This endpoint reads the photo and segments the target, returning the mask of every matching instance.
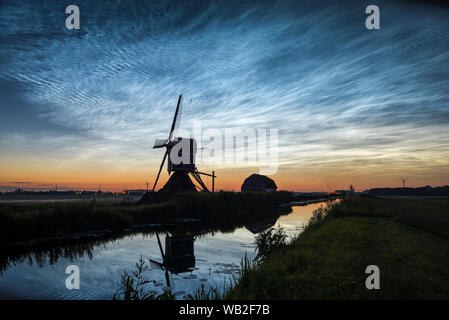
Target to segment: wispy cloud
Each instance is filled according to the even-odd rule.
[[[70,164],[94,162],[110,166],[132,167],[157,164],[161,155],[150,150],[154,138],[167,134],[178,93],[184,93],[183,127],[189,128],[192,120],[202,120],[204,124],[218,128],[230,127],[279,128],[280,146],[279,160],[283,170],[295,172],[309,168],[331,171],[340,168],[358,173],[384,171],[396,172],[404,170],[425,175],[445,170],[449,153],[449,133],[447,129],[449,118],[449,38],[448,9],[418,4],[381,2],[382,22],[380,31],[367,31],[364,27],[364,8],[357,2],[318,4],[293,1],[270,3],[257,1],[234,5],[216,2],[195,2],[144,4],[140,1],[123,3],[84,2],[80,5],[82,20],[80,31],[67,31],[64,26],[64,1],[47,2],[43,7],[36,2],[6,2],[0,11],[1,63],[1,81],[15,83],[23,87],[23,99],[34,106],[39,118],[46,123],[72,130],[58,135],[41,129],[30,133],[2,132],[1,147],[9,153],[31,158],[41,157],[70,168]],[[2,106],[10,112],[14,113],[14,105]]]

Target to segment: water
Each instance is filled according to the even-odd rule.
[[[162,261],[155,233],[142,232],[123,236],[116,239],[100,241],[82,246],[58,251],[49,251],[39,254],[31,252],[22,256],[9,267],[4,267],[0,280],[0,298],[43,299],[111,299],[118,287],[122,271],[132,271],[141,254],[146,261],[150,258],[158,261]],[[172,289],[180,299],[186,298],[204,283],[205,287],[218,285],[222,287],[225,281],[238,272],[241,260],[246,253],[250,259],[254,257],[255,251],[254,241],[255,233],[274,224],[282,226],[290,237],[298,234],[311,215],[313,210],[320,206],[320,202],[303,206],[294,206],[291,213],[271,217],[262,221],[250,222],[236,222],[234,228],[220,227],[221,231],[212,231],[196,234],[194,242],[195,265],[192,271],[169,275]],[[164,272],[154,264],[150,264],[152,268],[146,275],[153,282],[148,285],[148,290],[159,292],[166,286]],[[77,265],[80,271],[80,290],[68,290],[65,285],[65,281],[68,276],[65,272],[68,265]],[[159,232],[163,247],[165,233]]]

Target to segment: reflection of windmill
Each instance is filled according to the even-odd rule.
[[[170,176],[169,180],[164,186],[162,190],[170,192],[185,191],[197,191],[197,189],[208,192],[209,190],[201,179],[201,175],[212,177],[212,192],[214,192],[214,181],[215,177],[214,170],[211,174],[200,172],[198,171],[195,164],[195,159],[197,148],[197,144],[195,140],[191,138],[174,137],[173,134],[176,126],[182,98],[180,94],[178,101],[168,139],[156,139],[153,149],[165,147],[166,149],[164,156],[152,190],[154,192],[161,172],[168,155],[168,162],[167,169]],[[189,173],[199,185],[198,187],[193,183],[189,176]]]
[[[194,239],[192,236],[182,235],[172,236],[166,235],[165,240],[165,253],[164,253],[159,235],[156,233],[158,244],[162,258],[162,263],[154,260],[150,259],[151,263],[161,269],[165,272],[166,283],[169,288],[170,286],[170,281],[169,272],[177,274],[180,273],[193,271],[195,266],[194,245]]]

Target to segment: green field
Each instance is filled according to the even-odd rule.
[[[346,200],[329,209],[323,217],[316,216],[312,224],[301,234],[283,249],[270,255],[256,267],[244,273],[235,288],[228,293],[227,298],[234,299],[430,299],[449,299],[449,199],[407,199],[359,197]],[[367,265],[377,265],[380,270],[380,290],[367,290],[364,282],[368,276],[365,272]]]

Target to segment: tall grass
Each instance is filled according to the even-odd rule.
[[[8,243],[44,237],[61,237],[69,233],[107,228],[117,229],[130,227],[133,222],[133,216],[127,213],[125,209],[111,204],[97,203],[93,202],[89,203],[60,203],[0,205],[0,243]]]
[[[129,273],[126,271],[122,272],[120,283],[118,288],[113,296],[113,300],[173,300],[174,296],[169,288],[165,290],[162,294],[158,294],[155,292],[150,292],[146,290],[145,286],[151,282],[147,275],[151,269],[141,255],[137,263],[136,261],[135,269]]]
[[[201,287],[196,290],[193,294],[189,295],[189,299],[194,300],[221,300],[226,299],[232,291],[235,286],[239,284],[241,280],[251,272],[257,268],[257,261],[249,259],[246,252],[245,253],[240,262],[240,268],[238,273],[233,275],[227,279],[225,278],[223,281],[223,285],[221,288],[218,286],[212,286],[207,289],[205,285],[201,284]]]
[[[176,218],[194,217],[199,218],[223,217],[235,215],[255,213],[260,214],[276,210],[279,204],[288,203],[291,194],[287,192],[253,193],[218,192],[216,193],[181,193],[176,195],[170,200],[162,203],[147,205],[124,206],[116,203],[98,202],[50,203],[16,204],[0,204],[0,244],[6,244],[19,241],[44,237],[62,237],[71,233],[109,228],[119,230],[128,228],[135,224],[156,223],[168,222]]]
[[[150,270],[149,266],[141,255],[132,272],[124,271],[121,276],[121,280],[118,288],[113,296],[113,300],[171,300],[175,299],[175,295],[170,288],[166,288],[163,293],[158,294],[154,291],[151,291],[146,285],[152,282],[148,277]],[[242,278],[256,268],[256,263],[249,258],[245,252],[245,256],[241,260],[240,265],[241,267],[237,275],[233,275],[227,279],[223,279],[223,287],[215,286],[207,287],[203,284],[196,290],[187,297],[191,300],[220,300],[225,299]]]

